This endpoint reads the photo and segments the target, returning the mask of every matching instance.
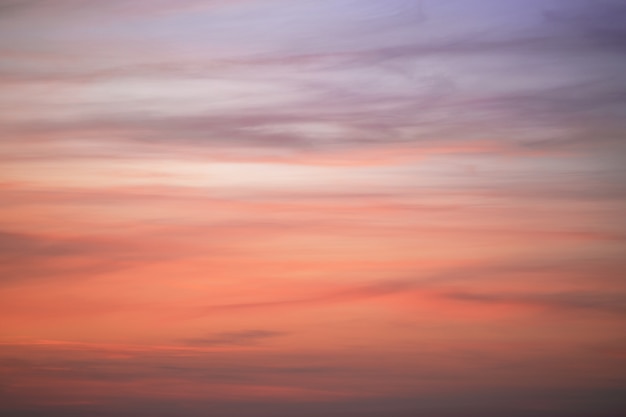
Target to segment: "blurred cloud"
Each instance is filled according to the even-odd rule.
[[[0,0],[0,163],[0,302],[3,325],[0,334],[0,413],[15,416],[211,416],[464,417],[615,417],[623,407],[624,241],[626,74],[625,8],[621,1],[553,0],[316,0],[116,0],[101,2],[78,0]]]
[[[181,342],[186,345],[195,346],[224,346],[233,345],[238,346],[255,345],[269,339],[286,335],[288,333],[275,331],[251,329],[252,330],[246,330],[234,332],[226,332],[214,334],[206,337],[183,339]]]
[[[612,293],[592,293],[587,291],[576,293],[518,294],[487,294],[465,293],[450,293],[445,295],[452,299],[478,303],[509,304],[516,304],[567,310],[594,310],[600,312],[623,314],[626,309],[626,294]]]
[[[28,279],[60,279],[58,278],[92,276],[118,269],[128,267],[133,259],[121,251],[116,254],[115,246],[110,242],[85,239],[67,239],[8,232],[0,232],[0,247],[2,264],[1,268],[3,277],[0,281],[1,284],[19,284]]]

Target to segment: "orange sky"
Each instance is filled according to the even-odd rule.
[[[619,2],[519,1],[248,0],[244,1],[40,0],[0,2],[0,181],[0,414],[24,417],[88,416],[337,417],[615,417],[625,410],[625,329],[624,120],[624,7]]]

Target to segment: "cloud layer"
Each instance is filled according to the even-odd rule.
[[[323,0],[151,1],[0,1],[0,169],[0,374],[0,413],[15,416],[255,416],[460,416],[614,417],[624,408],[624,242],[626,74],[626,9],[620,1],[466,0]]]

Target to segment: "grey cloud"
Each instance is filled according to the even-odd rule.
[[[0,17],[31,13],[36,12],[42,12],[50,14],[95,10],[100,9],[116,15],[132,12],[139,14],[140,12],[145,13],[152,17],[150,12],[157,12],[160,14],[177,11],[192,6],[212,6],[223,2],[219,0],[179,0],[175,1],[169,0],[110,0],[105,3],[100,4],[92,2],[88,0],[3,0],[0,4]]]
[[[195,346],[244,346],[255,345],[267,340],[287,335],[289,333],[276,331],[251,329],[240,331],[219,333],[210,335],[206,337],[182,339],[181,342],[186,345]]]
[[[44,0],[4,0],[0,5],[0,14],[8,14],[13,13],[18,11],[27,10],[41,5],[47,2]]]
[[[22,257],[49,257],[82,254],[90,250],[83,242],[73,242],[70,240],[60,240],[27,234],[17,233],[4,231],[0,231],[0,252],[4,261]]]
[[[566,30],[590,40],[593,46],[604,47],[618,51],[623,51],[626,47],[626,31],[623,24],[626,14],[626,8],[623,2],[618,0],[584,1],[585,7],[569,9],[567,7],[559,8],[549,8],[545,10],[544,15],[547,23],[556,25],[562,30]]]
[[[0,259],[3,263],[0,267],[0,285],[18,285],[31,283],[36,280],[53,279],[85,279],[105,273],[124,269],[146,262],[155,262],[173,256],[178,256],[171,253],[155,253],[154,248],[146,249],[139,244],[125,240],[108,240],[94,236],[60,237],[19,233],[3,231],[0,234]],[[67,260],[79,260],[79,262],[63,262]]]
[[[467,353],[463,347],[453,348],[449,351],[424,351],[423,346],[415,346],[416,358],[404,369],[387,369],[386,363],[358,352],[345,352],[341,358],[350,362],[344,366],[328,366],[337,360],[336,354],[329,356],[302,353],[295,355],[267,354],[268,363],[285,362],[285,366],[259,365],[260,357],[214,353],[191,357],[144,352],[131,359],[118,360],[91,357],[80,351],[63,351],[60,347],[32,348],[19,346],[18,353],[30,359],[0,362],[5,378],[2,411],[18,416],[85,415],[113,416],[131,414],[141,416],[179,416],[182,409],[188,415],[201,417],[209,413],[216,416],[291,416],[295,413],[306,416],[333,415],[349,417],[365,416],[369,417],[431,415],[446,417],[492,416],[585,417],[613,417],[624,405],[624,390],[620,381],[607,378],[604,372],[613,364],[604,362],[599,368],[575,366],[571,354],[575,351],[579,362],[601,364],[593,353],[580,355],[576,349],[565,351],[546,350],[530,355],[515,349],[501,357],[494,358],[493,351],[487,348],[481,356],[475,357],[470,370],[457,369],[452,372],[440,361],[445,358],[454,361],[454,354]],[[288,401],[265,398],[261,401],[247,398],[200,399],[196,398],[151,398],[147,400],[132,393],[125,394],[93,393],[90,398],[97,404],[80,403],[80,393],[64,392],[68,404],[40,404],[44,393],[20,390],[21,382],[27,387],[32,378],[58,382],[63,394],[63,381],[83,381],[87,383],[114,384],[131,381],[156,382],[158,387],[164,387],[182,380],[195,383],[276,385],[306,388],[320,387],[329,382],[351,384],[364,378],[374,381],[392,381],[402,387],[402,382],[416,384],[415,388],[371,397],[372,391],[359,391],[363,396],[320,401],[300,399]],[[423,384],[426,380],[436,388],[438,379],[470,384],[423,393]],[[558,382],[565,378],[576,386],[561,387]],[[495,381],[497,385],[482,383],[483,379]]]
[[[626,312],[626,294],[616,293],[598,293],[591,291],[585,292],[536,293],[531,294],[507,293],[497,293],[493,294],[483,293],[461,292],[453,292],[445,293],[445,297],[457,300],[480,303],[493,304],[516,304],[564,310],[570,310],[592,311],[622,314]]]

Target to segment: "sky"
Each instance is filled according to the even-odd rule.
[[[0,415],[14,417],[615,417],[626,412],[626,142],[626,3],[611,0],[0,0]]]

